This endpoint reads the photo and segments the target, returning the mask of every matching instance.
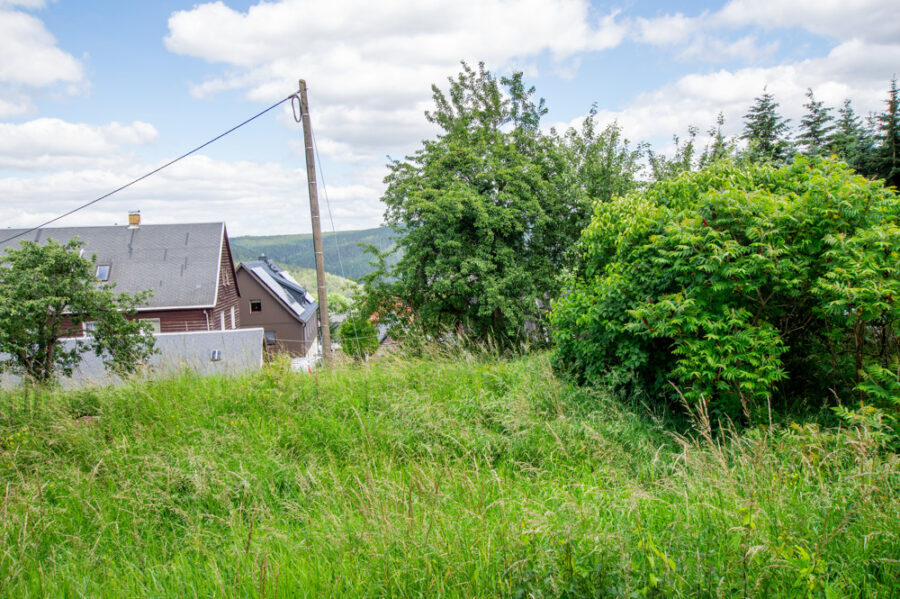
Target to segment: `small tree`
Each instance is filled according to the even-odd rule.
[[[807,93],[808,103],[803,105],[807,110],[800,123],[800,131],[797,141],[805,153],[811,156],[827,154],[831,149],[832,132],[836,129],[830,107],[825,107],[823,102],[815,100],[812,90],[808,89]]]
[[[342,352],[359,360],[373,354],[378,350],[379,344],[375,327],[369,319],[363,316],[349,316],[339,327],[337,336],[341,344]]]
[[[746,156],[753,162],[782,162],[789,158],[791,146],[787,139],[789,119],[784,118],[777,113],[778,104],[775,100],[773,95],[764,91],[763,95],[755,99],[755,103],[744,116],[745,122],[742,138],[748,141]]]
[[[51,240],[42,245],[27,241],[18,249],[8,248],[0,270],[0,370],[14,372],[39,383],[51,382],[59,372],[69,377],[85,349],[91,349],[101,358],[107,368],[119,374],[131,373],[154,352],[150,324],[126,318],[135,313],[135,307],[147,299],[148,292],[133,296],[113,293],[112,286],[98,283],[94,274],[94,261],[81,257],[78,251],[82,243],[74,239],[63,245]],[[67,351],[58,342],[61,338],[78,333],[85,322],[94,322],[94,328],[88,341],[78,340]]]
[[[896,78],[891,81],[888,99],[886,100],[887,110],[877,117],[880,142],[880,150],[878,160],[878,175],[885,179],[886,184],[900,188],[900,92],[898,92],[897,82]]]

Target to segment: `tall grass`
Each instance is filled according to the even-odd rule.
[[[309,376],[278,366],[242,378],[201,378],[189,374],[109,389],[2,396],[0,407],[0,596],[105,597],[133,596],[362,597],[893,596],[900,574],[900,466],[895,455],[884,453],[863,429],[833,430],[803,425],[716,435],[700,416],[692,434],[671,434],[647,413],[624,408],[601,392],[572,388],[553,377],[545,354],[506,361],[463,353],[339,368]]]

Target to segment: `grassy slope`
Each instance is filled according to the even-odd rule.
[[[362,243],[372,245],[384,251],[393,246],[393,232],[387,226],[374,229],[323,233],[323,253],[327,271],[355,280],[371,271],[369,263],[370,258],[357,244]],[[296,266],[315,269],[312,237],[308,234],[236,237],[229,240],[237,261],[256,260],[261,253],[265,253],[271,259],[289,266]]]
[[[25,412],[20,394],[0,400],[0,479],[4,483],[0,523],[0,596],[399,596],[408,597],[537,596],[725,596],[818,595],[826,583],[841,595],[889,596],[900,575],[900,496],[897,458],[880,454],[859,431],[825,431],[803,426],[766,435],[754,429],[745,436],[716,443],[683,441],[599,394],[575,390],[553,378],[545,355],[505,362],[477,359],[382,361],[367,368],[347,367],[315,376],[291,374],[277,368],[238,379],[185,377],[110,390],[40,396],[38,413]]]

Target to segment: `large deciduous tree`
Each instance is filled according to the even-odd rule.
[[[146,295],[115,294],[110,286],[96,281],[93,262],[81,256],[79,250],[81,243],[75,239],[63,245],[49,240],[41,245],[26,240],[19,249],[7,248],[0,270],[0,369],[23,375],[28,379],[41,383],[51,382],[57,374],[69,375],[81,359],[82,352],[89,349],[101,357],[108,368],[119,374],[131,373],[153,353],[154,339],[150,333],[150,324],[126,318],[134,312],[134,307],[146,299]],[[85,322],[94,323],[90,337],[80,339],[66,349],[58,342],[61,338],[79,333]]]
[[[593,196],[600,201],[624,190],[632,182],[637,160],[614,126],[598,134],[593,127],[593,113],[581,133],[570,131],[563,136],[542,133],[538,126],[546,111],[543,100],[535,100],[533,88],[525,88],[521,72],[498,79],[480,65],[476,70],[463,63],[462,73],[450,80],[448,93],[433,85],[434,110],[426,113],[427,120],[441,128],[436,138],[426,140],[415,154],[391,163],[384,198],[387,223],[398,231],[402,256],[391,271],[395,281],[390,287],[396,304],[428,333],[449,328],[479,338],[489,337],[504,343],[519,338],[527,321],[539,320],[549,299],[557,293],[571,247],[590,217]]]

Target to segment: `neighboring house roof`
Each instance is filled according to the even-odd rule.
[[[288,273],[262,254],[259,260],[241,263],[237,270],[245,270],[267,289],[301,322],[307,323],[315,314],[319,306],[308,291]]]
[[[146,290],[152,291],[153,295],[143,309],[207,308],[216,305],[223,244],[227,244],[227,235],[224,222],[209,223],[141,225],[135,228],[124,226],[100,226],[45,228],[37,230],[0,245],[0,254],[8,247],[18,248],[22,241],[44,242],[51,238],[61,244],[77,237],[83,242],[83,255],[88,258],[96,254],[96,265],[109,265],[108,282],[115,283],[115,291],[133,294]],[[0,229],[0,238],[6,239],[25,229]]]

